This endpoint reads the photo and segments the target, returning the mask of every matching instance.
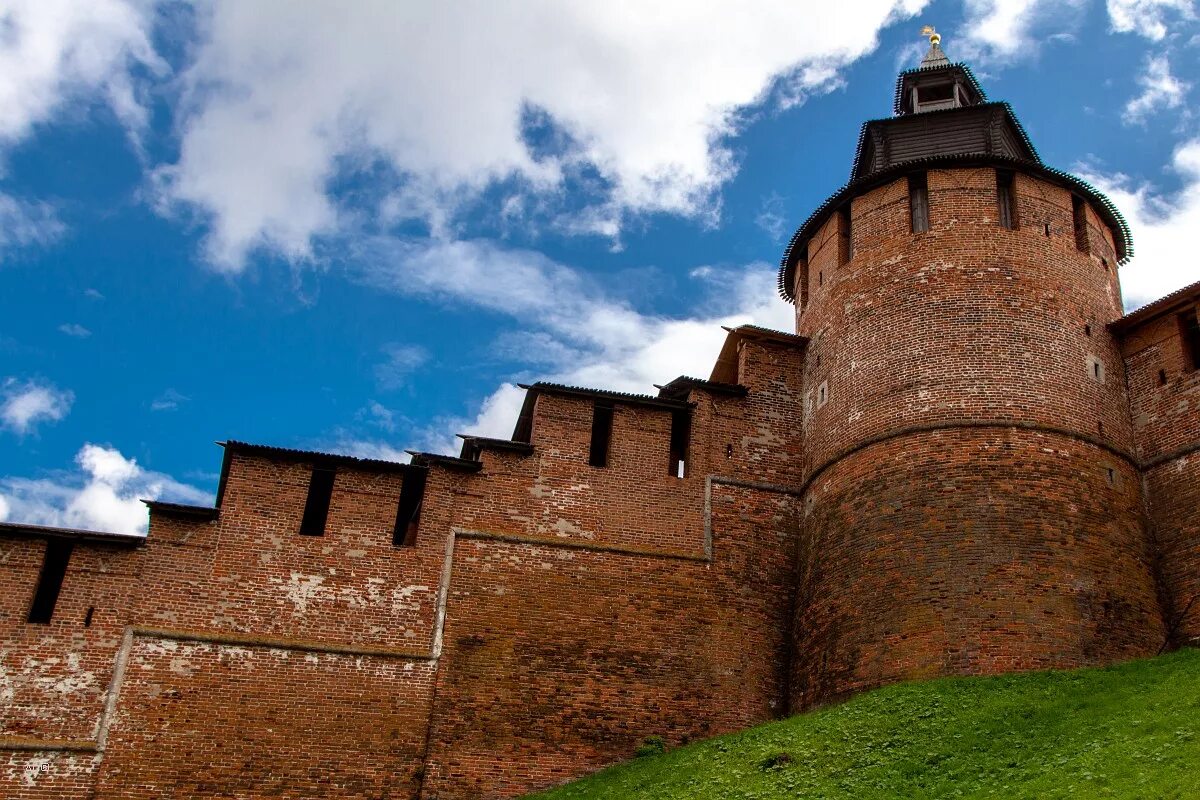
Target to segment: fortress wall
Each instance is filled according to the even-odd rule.
[[[1139,457],[1145,466],[1144,476],[1151,530],[1160,552],[1165,611],[1174,644],[1196,643],[1200,634],[1200,370],[1191,370],[1180,334],[1178,315],[1197,312],[1193,300],[1176,305],[1122,333],[1122,343],[1128,367],[1130,399]]]
[[[1069,191],[1021,174],[1016,182],[1020,228],[999,228],[995,170],[964,168],[928,172],[930,231],[911,233],[907,179],[881,186],[853,200],[853,258],[811,293],[798,332],[811,339],[805,365],[805,524],[796,638],[809,651],[796,661],[794,699],[802,705],[897,678],[1096,663],[1155,652],[1162,633],[1144,527],[1121,353],[1106,324],[1121,314],[1115,276],[1098,255],[1076,249]],[[1090,239],[1105,254],[1112,237],[1091,232]],[[1113,506],[1097,506],[1097,497],[1111,498],[1115,486],[1121,495]],[[1012,607],[1016,597],[1027,597],[1028,607]]]
[[[144,553],[126,546],[97,544],[75,546],[50,624],[26,623],[46,548],[45,540],[0,536],[0,568],[6,590],[0,593],[0,633],[4,643],[0,648],[0,741],[71,743],[78,746],[94,742],[96,721],[101,712],[125,618]],[[93,609],[89,626],[88,610]]]
[[[423,756],[433,665],[404,659],[138,637],[132,641],[118,712],[113,721],[98,786],[99,797],[143,798],[235,796],[241,798],[318,797],[372,798],[413,796]]]
[[[449,602],[432,735],[431,756],[423,797],[514,797],[631,757],[646,736],[661,736],[671,745],[749,726],[776,716],[784,710],[785,654],[795,521],[791,496],[720,484],[713,484],[712,559],[550,545],[459,534],[455,541],[453,591]]]

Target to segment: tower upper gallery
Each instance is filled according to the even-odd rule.
[[[930,36],[930,48],[918,66],[898,74],[891,116],[862,123],[848,182],[817,208],[794,234],[781,260],[778,287],[782,297],[802,308],[806,303],[807,285],[798,288],[799,267],[807,261],[809,243],[833,215],[849,215],[851,200],[899,178],[935,169],[990,167],[1010,173],[1017,171],[1067,190],[1094,213],[1097,222],[1109,231],[1115,263],[1123,264],[1133,256],[1133,244],[1127,223],[1110,200],[1081,178],[1045,165],[1009,103],[990,99],[968,65],[951,61],[940,46],[940,37],[935,33]],[[1006,228],[1017,224],[1001,210]],[[847,254],[853,249],[847,241]]]

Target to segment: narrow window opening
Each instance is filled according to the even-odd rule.
[[[807,306],[808,300],[809,278],[809,269],[806,246],[804,255],[799,260],[797,266],[797,286],[796,297],[802,311]]]
[[[927,178],[926,173],[911,174],[908,179],[910,205],[911,227],[913,233],[927,232],[930,226],[929,217]]]
[[[823,271],[819,271],[818,274],[818,286],[823,286]]]
[[[1101,374],[1101,365],[1098,363],[1093,363],[1093,373],[1095,378],[1099,379]]]
[[[1050,224],[1045,222],[1043,226],[1044,230],[1044,235],[1047,237],[1051,237],[1052,233]]]
[[[593,415],[589,459],[589,465],[597,467],[606,467],[607,463],[612,431],[614,408],[612,402],[596,401],[593,411]]]
[[[1109,485],[1115,485],[1115,470],[1112,468],[1107,468],[1107,478]]]
[[[1072,206],[1073,224],[1075,243],[1077,249],[1083,252],[1089,252],[1088,233],[1087,229],[1086,208],[1084,201],[1076,195],[1072,195]]]
[[[817,355],[815,359],[815,364],[816,368],[821,366],[821,359],[820,355]]]
[[[1159,383],[1160,386],[1164,386],[1168,383],[1167,374],[1165,369],[1160,369],[1158,373]]]
[[[1086,336],[1090,337],[1092,334],[1092,332],[1090,324],[1085,324],[1084,328],[1085,334]]]
[[[726,449],[726,459],[732,459],[733,455],[733,444],[727,444]]]
[[[1102,421],[1098,421],[1098,432],[1101,434],[1105,433],[1104,432],[1104,425]]]
[[[670,439],[670,453],[669,474],[674,477],[681,478],[686,477],[686,464],[691,424],[691,415],[689,411],[680,410],[672,412],[672,419]]]
[[[822,407],[826,404],[828,397],[827,383],[823,382],[818,388],[817,397],[817,407],[818,409]]]
[[[84,622],[84,627],[91,627],[94,615],[95,607],[89,607],[85,615]]]
[[[1110,265],[1108,259],[1102,256],[1101,261],[1106,272],[1110,272]]]
[[[393,536],[393,546],[414,546],[416,542],[427,479],[427,472],[423,469],[406,471],[402,484]]]
[[[850,206],[844,206],[838,211],[839,221],[839,239],[838,262],[840,266],[849,262],[853,257],[853,246],[851,212]]]
[[[300,527],[299,534],[307,536],[322,536],[325,531],[335,477],[335,470],[321,467],[314,467],[311,476],[305,508]]]
[[[74,545],[73,540],[49,539],[47,543],[42,567],[27,621],[33,624],[49,624],[57,602]]]
[[[1007,170],[997,170],[997,195],[1000,227],[1012,230],[1018,227],[1014,185],[1014,172]]]
[[[1200,322],[1197,318],[1197,309],[1192,310],[1178,316],[1184,360],[1184,371],[1194,371],[1200,368]]]

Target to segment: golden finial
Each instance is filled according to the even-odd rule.
[[[941,40],[941,35],[937,33],[934,27],[930,25],[925,25],[921,31],[921,35],[928,37],[931,45],[938,45]]]

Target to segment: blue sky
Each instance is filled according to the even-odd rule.
[[[457,431],[509,436],[522,395],[513,384],[539,378],[639,392],[684,373],[706,376],[727,325],[748,322],[788,330],[791,310],[774,295],[774,270],[790,232],[847,178],[860,122],[889,114],[896,72],[920,60],[922,24],[936,24],[950,58],[971,63],[991,98],[1011,101],[1046,163],[1082,174],[1112,196],[1131,221],[1138,257],[1121,272],[1129,308],[1200,278],[1183,238],[1200,227],[1200,140],[1195,109],[1200,73],[1200,23],[1191,0],[1008,0],[847,2],[812,11],[796,1],[721,8],[694,3],[319,3],[0,0],[0,519],[133,532],[146,526],[140,497],[210,502],[224,438],[398,459],[406,448],[448,450]]]

